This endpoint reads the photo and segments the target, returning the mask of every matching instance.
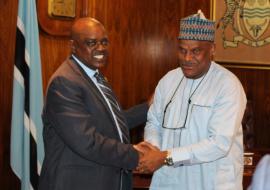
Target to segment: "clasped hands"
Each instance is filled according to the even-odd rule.
[[[164,161],[167,155],[167,151],[160,151],[159,148],[145,141],[144,141],[132,146],[139,152],[139,162],[135,172],[144,173],[151,173],[155,171],[161,167],[163,164],[164,166]]]

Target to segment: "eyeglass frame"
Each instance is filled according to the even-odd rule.
[[[169,101],[166,105],[163,113],[162,126],[162,128],[174,130],[178,129],[185,128],[185,127],[189,113],[189,109],[191,102],[191,98],[194,94],[204,79],[207,73],[207,71],[203,76],[201,80],[193,92],[192,92],[190,96],[189,96],[187,109],[185,118],[183,126],[178,128],[168,128],[164,126],[164,122],[167,109],[170,104],[171,104],[172,100],[174,97],[182,82],[184,78],[184,76],[183,76],[178,85]]]
[[[110,43],[108,38],[102,38],[101,40],[93,39],[89,39],[84,41],[84,43],[87,47],[92,48],[99,46],[97,45],[102,45],[103,47],[107,47]]]
[[[164,126],[165,118],[168,106],[172,103],[172,99],[175,97],[176,93],[180,86],[184,78],[184,76],[183,76],[180,81],[175,90],[172,96],[166,105],[164,110],[163,112],[162,127],[163,128],[167,129],[174,130],[182,128],[185,128],[186,122],[187,122],[189,107],[191,103],[191,97],[189,97],[187,109],[185,118],[184,123],[182,127],[174,128],[169,128]]]

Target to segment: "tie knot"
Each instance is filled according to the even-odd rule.
[[[96,72],[94,75],[94,76],[97,80],[98,82],[102,82],[106,81],[104,77],[101,73]]]

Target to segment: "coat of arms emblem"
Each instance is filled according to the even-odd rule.
[[[224,0],[225,2],[226,8],[222,17],[218,20],[217,24],[217,28],[220,28],[222,31],[223,48],[233,47],[237,47],[241,43],[248,46],[255,47],[259,47],[264,46],[270,44],[270,0]],[[230,30],[230,32],[227,31]]]

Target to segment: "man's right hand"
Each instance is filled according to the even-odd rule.
[[[136,169],[139,173],[151,173],[160,168],[164,163],[164,161],[167,155],[167,151],[160,151],[159,148],[158,148],[147,142],[144,141],[136,145],[134,145],[134,147],[139,153],[139,163]]]

